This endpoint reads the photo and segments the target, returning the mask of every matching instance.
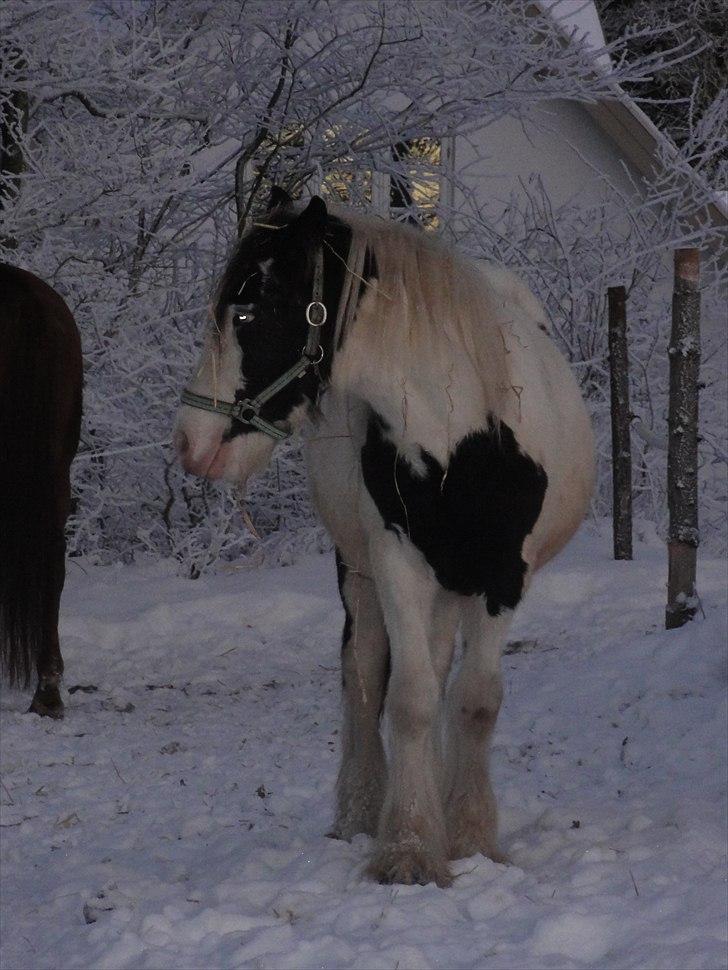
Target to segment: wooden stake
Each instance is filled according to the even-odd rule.
[[[697,447],[698,437],[698,388],[700,357],[699,251],[695,249],[677,249],[674,255],[674,289],[672,311],[672,328],[669,348],[670,364],[668,462],[668,498],[669,520],[668,555],[668,591],[665,628],[670,629],[681,626],[694,616],[697,608],[697,600],[695,584],[697,547],[699,543]]]
[[[618,560],[632,560],[632,482],[629,390],[629,370],[627,344],[626,305],[626,295],[624,286],[608,288],[609,319],[608,327],[611,403],[613,494],[613,522],[614,558]]]

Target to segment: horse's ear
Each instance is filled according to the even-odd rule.
[[[293,201],[290,195],[282,188],[276,185],[273,185],[271,191],[267,207],[267,210],[270,211],[278,207],[285,207],[291,205]]]
[[[297,233],[304,235],[308,238],[313,238],[320,239],[324,234],[326,228],[328,217],[327,207],[325,202],[320,196],[314,196],[311,200],[306,208],[298,217],[293,225]]]

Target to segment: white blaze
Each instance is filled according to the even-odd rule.
[[[274,446],[273,440],[258,432],[249,432],[238,435],[228,442],[223,442],[223,436],[230,427],[230,419],[223,415],[183,405],[179,409],[175,426],[175,436],[184,466],[190,472],[241,484],[253,473],[263,468],[268,461]],[[199,366],[188,388],[191,392],[222,402],[233,403],[237,392],[245,387],[242,372],[242,352],[232,325],[232,308],[228,308],[221,326],[215,325],[206,335]]]

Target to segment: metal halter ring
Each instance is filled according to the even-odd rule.
[[[310,363],[312,365],[317,365],[323,360],[324,354],[324,348],[319,346],[319,354],[318,358],[314,360],[307,355],[306,350],[306,346],[303,349],[303,354]]]
[[[305,313],[308,324],[314,327],[320,327],[327,321],[327,308],[321,301],[313,301],[307,305]],[[322,317],[320,321],[316,322],[311,319],[311,310],[316,307],[322,311]]]

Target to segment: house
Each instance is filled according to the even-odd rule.
[[[356,204],[363,201],[390,218],[416,219],[427,228],[453,230],[475,256],[504,258],[504,251],[489,248],[487,227],[498,227],[508,209],[525,208],[538,196],[561,226],[569,205],[586,213],[601,207],[608,211],[611,250],[619,248],[620,230],[625,241],[642,217],[638,209],[650,196],[650,183],[655,177],[659,158],[676,152],[669,139],[661,133],[629,95],[615,84],[613,99],[592,103],[561,99],[546,100],[530,109],[526,120],[512,116],[488,117],[479,131],[434,139],[428,135],[391,145],[391,159],[380,158],[370,170],[360,159],[339,163],[310,178],[303,193],[323,192],[334,199]],[[591,53],[595,73],[608,73],[611,63],[594,0],[531,0],[531,9],[555,20],[565,44],[580,43]],[[608,286],[630,281],[632,270],[627,246],[623,258],[604,265],[604,278],[589,281],[604,294]],[[728,227],[728,205],[716,194],[694,216],[711,227]],[[672,271],[672,252],[668,242],[659,254],[663,266],[650,277],[657,292],[669,300]],[[696,174],[688,168],[677,173],[678,184],[711,198]],[[720,333],[725,324],[720,316],[706,314],[705,327]],[[256,165],[255,157],[248,163],[245,183],[252,183]],[[651,242],[653,257],[663,245],[657,232]],[[289,145],[303,135],[292,128],[286,137]]]
[[[541,193],[553,212],[571,204],[584,210],[605,205],[620,213],[613,224],[617,232],[620,222],[626,238],[637,207],[650,196],[649,186],[659,168],[658,158],[677,154],[674,146],[624,90],[615,84],[613,99],[590,104],[562,99],[547,101],[532,109],[527,122],[509,116],[487,122],[476,134],[440,140],[417,139],[409,192],[382,173],[374,173],[373,200],[380,210],[395,215],[414,199],[425,214],[419,218],[427,224],[427,211],[437,204],[452,214],[449,218],[466,222],[476,210],[479,218],[498,224],[507,208],[526,204],[528,194]],[[594,0],[534,0],[533,6],[556,21],[566,43],[583,43],[592,54],[595,72],[609,71],[610,60]],[[686,193],[691,189],[712,200],[695,212],[694,219],[715,229],[728,227],[728,202],[717,193],[711,194],[690,168],[677,171],[678,190]],[[668,244],[660,255],[663,270],[654,276],[655,289],[668,299],[672,283],[672,251]],[[703,327],[706,335],[724,336],[726,320],[719,307],[704,314]],[[629,280],[628,264],[625,259],[623,280],[616,267],[614,278],[601,280],[602,289]],[[394,146],[395,157],[402,158],[402,146]],[[433,163],[427,173],[427,158]]]

